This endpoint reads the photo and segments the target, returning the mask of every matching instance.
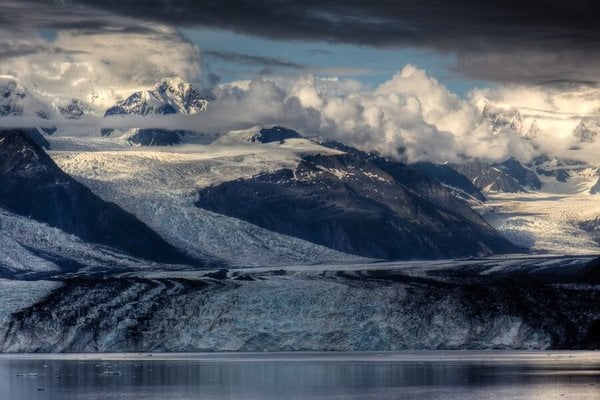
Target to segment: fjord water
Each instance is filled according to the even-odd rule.
[[[174,400],[203,399],[325,399],[545,399],[600,399],[600,354],[596,352],[428,352],[371,353],[277,353],[173,354],[0,355],[0,400],[25,399],[55,400],[168,399]]]

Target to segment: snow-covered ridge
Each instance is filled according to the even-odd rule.
[[[282,145],[286,140],[293,139],[302,139],[302,136],[297,132],[293,130],[278,126],[269,128],[262,126],[255,126],[247,129],[230,131],[222,135],[215,143],[226,145],[252,143],[265,143],[278,142]]]
[[[157,147],[153,148],[125,147],[109,151],[50,151],[49,153],[62,169],[76,176],[85,174],[89,179],[108,181],[119,179],[129,179],[136,182],[140,175],[146,183],[141,187],[155,187],[159,185],[166,189],[193,190],[226,181],[251,177],[262,172],[272,172],[283,168],[294,169],[302,156],[308,154],[334,155],[345,154],[341,151],[325,147],[307,139],[289,139],[282,143],[242,143],[235,145],[223,145],[218,141],[210,145],[184,145],[176,147]],[[136,185],[131,188],[140,187]]]

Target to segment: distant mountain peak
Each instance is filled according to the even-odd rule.
[[[165,78],[155,84],[154,88],[159,91],[173,91],[171,92],[180,91],[184,91],[194,87],[192,85],[185,81],[181,78],[177,76],[173,77]]]
[[[77,99],[73,98],[67,103],[63,105],[58,106],[58,110],[63,117],[67,119],[79,119],[84,116],[85,112],[89,110],[89,106]]]
[[[522,136],[526,139],[533,139],[540,135],[542,131],[541,130],[538,125],[536,120],[533,120],[527,132]]]
[[[195,87],[178,77],[172,77],[170,78],[164,78],[150,89],[135,92],[125,99],[118,102],[106,111],[105,116],[130,114],[137,115],[157,115],[180,114],[195,114],[202,111],[205,111],[209,102],[200,93]]]
[[[251,128],[242,130],[231,131],[222,136],[217,142],[221,144],[259,143],[283,142],[288,139],[299,139],[304,138],[297,131],[279,126],[268,127],[260,126],[255,126]]]
[[[578,139],[579,142],[585,142],[589,143],[594,142],[596,137],[600,131],[600,124],[596,121],[588,121],[587,123],[582,120],[576,127],[573,132],[573,136]]]
[[[11,76],[3,75],[0,78],[0,116],[21,116],[24,112],[24,100],[27,96],[26,90],[17,79]]]
[[[519,134],[523,134],[523,128],[524,120],[520,112],[517,108],[513,107],[506,108],[491,103],[486,98],[478,100],[477,105],[481,112],[481,122],[488,121],[493,132],[497,133],[504,128],[507,128]]]
[[[46,104],[34,97],[17,78],[9,75],[0,75],[0,117],[27,117],[31,119],[51,120],[54,114],[53,109]],[[52,135],[57,128],[45,122],[40,121],[40,127],[33,127],[22,130],[40,146],[48,149],[50,145],[44,137],[45,134]]]

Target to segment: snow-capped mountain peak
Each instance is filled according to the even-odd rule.
[[[202,111],[205,111],[208,104],[208,100],[202,97],[198,91],[190,84],[178,77],[172,78],[165,78],[155,86],[155,92],[162,95],[165,100],[167,99],[176,104],[178,111],[187,114],[195,114]]]
[[[35,119],[44,120],[51,120],[55,114],[55,110],[33,96],[17,78],[7,75],[0,75],[0,117],[27,117],[30,121]],[[40,146],[45,148],[49,148],[49,144],[44,137],[45,134],[52,134],[56,131],[56,127],[50,125],[46,122],[40,121],[40,127],[33,127],[24,129],[25,133]],[[32,125],[38,125],[34,121]]]
[[[169,78],[164,78],[160,81],[154,85],[154,90],[160,93],[168,93],[172,97],[184,97],[185,93],[191,90],[195,90],[193,86],[179,77],[173,77]]]
[[[586,142],[590,143],[593,142],[600,131],[600,123],[597,121],[589,121],[585,122],[582,120],[576,127],[573,132],[573,136],[580,142]]]
[[[84,116],[85,113],[89,110],[89,106],[78,99],[73,98],[67,103],[63,105],[58,106],[58,110],[63,117],[67,119],[79,119]]]
[[[524,120],[519,110],[513,107],[507,108],[493,104],[486,99],[481,99],[476,103],[481,112],[481,122],[488,121],[493,132],[498,133],[501,129],[506,128],[520,134],[523,132],[523,126]]]
[[[22,101],[26,96],[24,87],[14,78],[7,76],[0,76],[0,116],[12,116],[21,115],[23,110]]]
[[[0,75],[0,117],[13,116],[20,116],[35,117],[43,119],[50,119],[53,114],[53,110],[45,104],[32,96],[17,78],[7,75]]]
[[[538,125],[536,120],[533,120],[533,121],[530,126],[526,133],[522,136],[526,139],[533,139],[537,137],[542,131]]]
[[[126,114],[145,115],[191,114],[195,114],[202,111],[205,111],[208,104],[208,100],[201,96],[198,90],[188,83],[178,77],[172,78],[165,78],[149,89],[135,92],[125,99],[118,102],[106,111],[105,116]]]

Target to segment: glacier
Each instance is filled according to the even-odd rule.
[[[117,204],[125,210],[130,212],[158,233],[168,242],[195,257],[222,261],[233,266],[279,265],[348,262],[365,262],[364,258],[346,254],[296,238],[279,234],[246,222],[198,208],[193,204],[197,199],[197,189],[217,183],[240,178],[248,178],[264,171],[273,171],[282,167],[296,167],[302,153],[322,152],[326,154],[339,154],[339,151],[325,148],[305,139],[291,139],[285,144],[250,144],[234,146],[212,145],[208,146],[188,145],[175,148],[156,148],[148,149],[132,148],[116,151],[51,151],[50,155],[60,167],[103,199]]]
[[[51,145],[50,155],[60,167],[103,199],[115,203],[136,216],[174,246],[186,249],[191,256],[220,260],[233,266],[252,265],[282,265],[298,263],[333,262],[343,259],[358,261],[351,257],[289,236],[277,234],[240,220],[193,207],[199,189],[238,179],[248,179],[260,173],[270,173],[283,168],[294,169],[302,157],[308,154],[335,154],[332,149],[325,153],[325,147],[307,139],[287,138],[281,143],[262,143],[257,139],[264,127],[258,126],[249,129],[225,133],[211,145],[187,144],[170,147],[155,147],[150,150],[131,147],[126,136],[98,137],[68,136],[57,134],[47,138]],[[596,225],[600,210],[593,188],[598,179],[596,166],[541,157],[530,164],[520,166],[532,178],[523,182],[517,180],[505,164],[511,160],[495,165],[481,164],[472,180],[478,182],[485,171],[490,170],[490,182],[482,188],[487,201],[469,199],[469,203],[491,225],[514,243],[537,253],[562,254],[600,254]],[[270,246],[276,248],[273,252],[265,251]]]
[[[596,195],[590,193],[590,189],[597,180],[596,169],[587,167],[579,171],[571,171],[571,178],[564,182],[557,181],[554,177],[540,176],[543,186],[541,190],[524,192],[519,194],[486,192],[487,201],[474,207],[488,222],[513,242],[528,248],[533,252],[556,254],[600,254],[600,245],[592,229],[586,229],[586,223],[593,221],[600,215],[600,203]]]
[[[598,264],[590,264],[591,257],[499,257],[476,259],[400,262],[371,264],[249,268],[200,271],[174,271],[160,270],[94,274],[80,273],[54,277],[42,296],[42,285],[20,282],[28,296],[39,299],[6,311],[0,327],[0,352],[124,352],[267,351],[337,351],[427,349],[560,349],[599,348],[600,314],[600,290]]]
[[[13,278],[24,280],[32,280],[41,276],[50,277],[66,272],[95,273],[102,271],[113,272],[127,270],[164,269],[166,265],[134,257],[110,247],[89,243],[71,234],[32,219],[14,214],[0,208],[0,247],[2,251],[0,255],[0,277]],[[182,265],[170,264],[167,269],[174,270],[190,267]]]

